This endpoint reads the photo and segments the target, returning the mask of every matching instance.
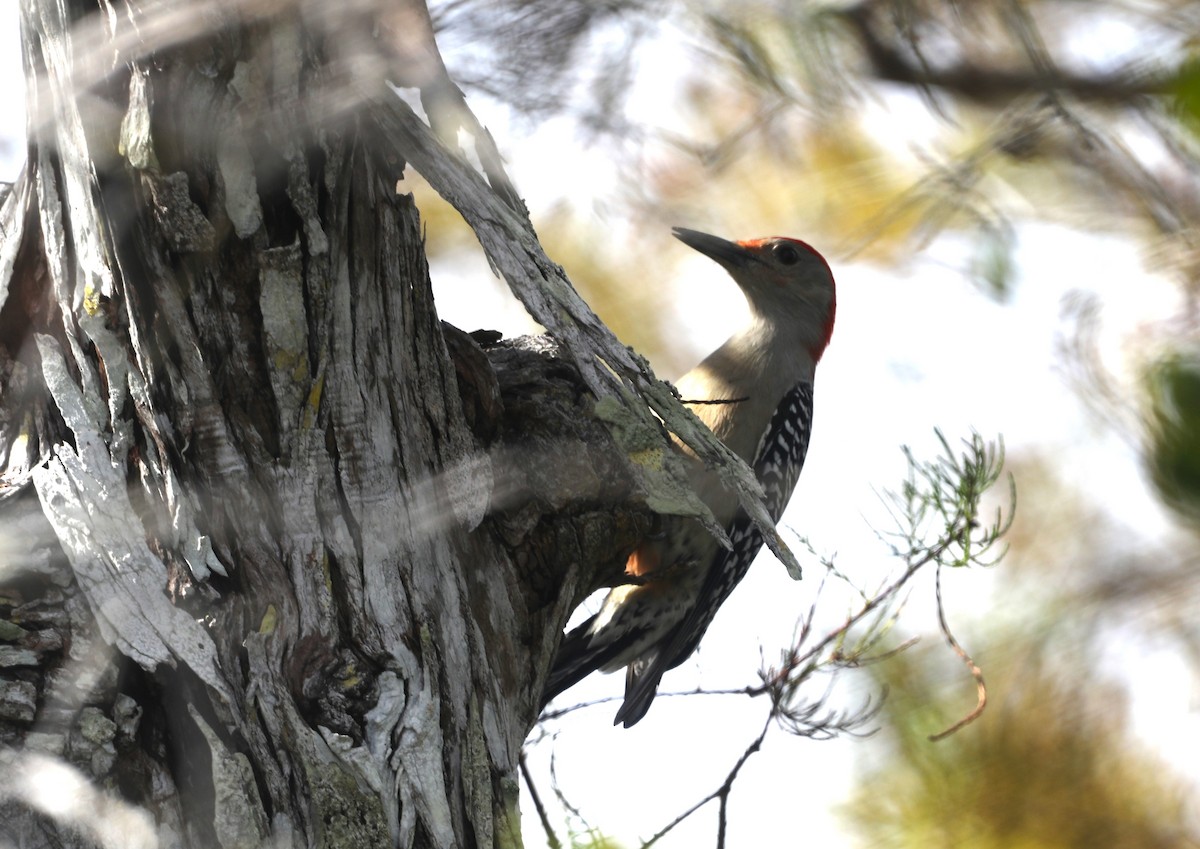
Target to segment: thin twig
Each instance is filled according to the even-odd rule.
[[[896,594],[912,577],[917,571],[934,561],[950,547],[951,542],[947,540],[936,548],[928,551],[921,557],[911,563],[899,577],[868,601],[856,612],[847,618],[842,625],[830,632],[814,646],[802,655],[798,655],[793,662],[788,664],[787,673],[806,664],[820,654],[832,643],[843,636],[847,631]],[[779,679],[774,679],[759,686],[747,689],[750,695],[756,696],[769,691]]]
[[[961,646],[951,631],[946,620],[941,587],[941,565],[936,571],[935,591],[939,626],[949,645],[969,669],[977,684],[977,705],[972,711],[948,728],[936,734],[929,735],[928,739],[935,742],[946,738],[972,722],[983,713],[987,702],[987,690],[982,671],[967,652]]]
[[[529,791],[531,799],[539,817],[547,838],[547,843],[550,849],[561,849],[562,845],[554,833],[545,808],[535,786],[527,764],[524,750],[519,757],[519,767],[523,778]]]
[[[539,722],[547,722],[545,721],[556,719],[579,710],[604,704],[616,701],[623,701],[623,696],[610,696],[574,704],[567,707],[544,711],[539,718]]]
[[[687,405],[728,405],[740,403],[749,400],[748,395],[747,397],[724,399],[681,399],[681,403]]]
[[[568,800],[559,783],[557,777],[556,754],[552,748],[550,759],[550,773],[551,787],[557,799],[570,816],[578,819],[588,833],[594,832],[594,830],[579,808]]]
[[[747,686],[748,687],[708,689],[697,687],[691,690],[673,691],[659,691],[656,695],[656,699],[680,697],[727,695],[736,695],[740,696],[760,694],[761,689],[757,687]],[[624,695],[603,697],[578,703],[566,707],[544,711],[539,718],[539,723],[559,718],[573,712],[617,701],[623,701]]]
[[[774,712],[771,713],[760,732],[743,753],[727,775],[721,786],[681,814],[642,845],[641,849],[647,849],[704,806],[715,799],[720,799],[718,840],[716,849],[724,849],[725,844],[727,800],[733,785],[742,767],[754,753],[759,751],[774,718]]]

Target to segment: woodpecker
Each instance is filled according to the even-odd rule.
[[[674,228],[673,236],[721,265],[739,286],[750,306],[750,322],[675,384],[682,398],[724,444],[751,466],[763,488],[771,519],[777,523],[791,495],[806,456],[811,430],[815,368],[832,336],[836,303],[834,277],[825,259],[805,242],[780,236],[734,242],[689,229]],[[564,636],[544,691],[543,705],[595,670],[610,672],[627,665],[625,697],[614,723],[630,727],[646,714],[664,673],[685,661],[697,648],[715,613],[747,571],[763,543],[762,535],[741,507],[735,494],[686,447],[679,446],[689,458],[691,484],[729,535],[733,549],[725,549],[697,520],[666,516],[660,533],[642,542],[629,557],[625,570],[630,582],[612,588],[598,613]]]

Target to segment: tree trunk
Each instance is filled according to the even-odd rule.
[[[655,509],[689,509],[671,468],[629,463],[632,444],[664,445],[645,417],[596,416],[594,360],[545,340],[481,344],[437,320],[413,199],[394,190],[410,152],[391,124],[412,114],[379,87],[345,105],[360,77],[340,77],[329,39],[370,28],[332,30],[309,6],[210,4],[168,30],[153,5],[102,0],[31,0],[21,9],[32,129],[29,164],[3,206],[0,252],[0,614],[1,834],[16,845],[311,846],[499,847],[520,845],[516,771],[520,746],[536,718],[541,686],[566,616],[585,593],[616,573]],[[431,168],[465,169],[449,152],[407,141]],[[94,783],[69,792],[65,761]]]

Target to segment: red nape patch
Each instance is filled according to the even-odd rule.
[[[822,337],[820,343],[808,352],[813,357],[813,362],[819,362],[832,337],[836,310],[836,288],[834,288],[833,300],[831,301],[829,314],[823,329]]]

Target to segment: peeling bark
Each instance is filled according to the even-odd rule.
[[[21,9],[35,130],[28,167],[0,211],[0,732],[4,773],[15,777],[0,798],[2,834],[17,845],[257,846],[376,845],[451,847],[520,846],[516,775],[520,747],[536,716],[541,686],[567,615],[588,591],[615,577],[656,510],[689,497],[670,487],[669,459],[650,471],[629,460],[630,445],[666,445],[650,414],[595,402],[600,383],[595,353],[546,339],[479,342],[439,321],[430,291],[418,209],[395,189],[407,152],[402,139],[390,144],[380,92],[334,119],[321,105],[329,75],[322,33],[293,8],[266,20],[221,4],[206,8],[203,31],[121,60],[82,90],[79,52],[98,31],[119,47],[154,29],[146,6],[98,0],[45,1]],[[39,776],[69,766],[85,779],[74,814],[37,795]],[[450,152],[429,147],[430,166]]]

